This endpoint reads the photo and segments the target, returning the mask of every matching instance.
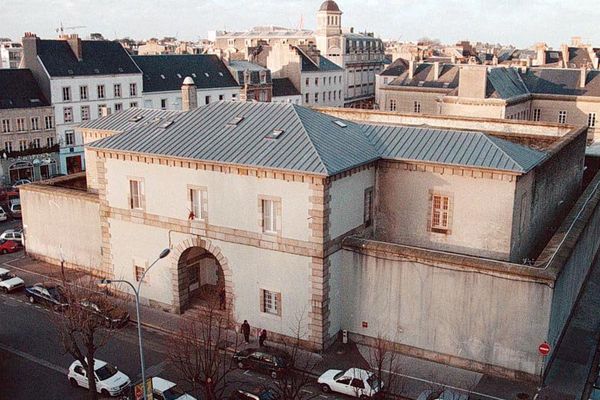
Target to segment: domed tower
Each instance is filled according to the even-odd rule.
[[[341,38],[342,34],[341,23],[341,19],[342,13],[335,1],[331,0],[327,0],[322,3],[318,12],[317,13],[317,29],[315,33],[316,44],[318,48],[324,56],[339,56],[341,53]]]

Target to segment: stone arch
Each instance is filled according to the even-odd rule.
[[[175,312],[182,313],[189,303],[189,291],[186,285],[187,271],[182,270],[186,267],[181,265],[180,260],[186,251],[195,247],[202,248],[211,254],[218,262],[223,274],[225,294],[229,312],[233,315],[234,294],[231,269],[228,260],[222,253],[221,249],[215,245],[208,239],[195,236],[187,239],[174,246],[172,250],[171,264],[172,278],[173,307]]]

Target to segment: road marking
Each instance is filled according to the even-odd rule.
[[[160,363],[152,366],[148,368],[146,368],[145,373],[146,376],[157,376],[164,370],[166,365],[167,365],[167,361],[163,361]],[[138,378],[141,378],[141,374],[138,374]]]
[[[53,370],[65,375],[68,373],[68,369],[59,366],[37,357],[32,355],[13,348],[4,344],[0,343],[0,349],[1,349],[16,355],[29,360],[37,364]]]
[[[432,381],[426,379],[415,377],[408,375],[390,371],[388,370],[382,370],[382,372],[399,376],[418,381],[443,387],[449,389],[457,390],[466,393],[483,397],[487,399],[496,400],[508,400],[506,399],[493,396],[482,393],[467,390],[462,388],[449,385],[442,384],[438,382]]]

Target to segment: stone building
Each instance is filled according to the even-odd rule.
[[[241,86],[240,97],[240,101],[254,101],[271,102],[273,94],[273,86],[270,70],[257,64],[246,61],[229,61],[228,67],[237,83]]]
[[[26,69],[0,69],[0,133],[2,137],[2,156],[0,160],[0,180],[3,185],[9,185],[20,179],[28,179],[32,181],[48,178],[58,172],[58,148],[54,120],[54,110],[36,82],[31,71]]]
[[[333,108],[316,111],[292,104],[236,102],[213,102],[187,112],[131,109],[90,122],[80,128],[86,142],[87,174],[27,186],[21,192],[28,253],[56,264],[62,256],[68,266],[91,270],[98,275],[136,281],[163,248],[170,247],[171,255],[157,262],[143,284],[143,302],[175,312],[191,312],[224,289],[233,318],[269,330],[274,340],[299,324],[305,345],[315,349],[327,348],[343,329],[367,342],[378,336],[394,342],[403,352],[479,371],[511,377],[535,379],[542,366],[536,346],[545,339],[553,346],[558,342],[585,276],[597,253],[600,215],[597,196],[589,196],[600,185],[598,176],[581,195],[586,129],[556,124],[531,124],[519,121],[414,115]],[[53,234],[56,230],[85,233],[88,239],[82,247]],[[59,216],[51,226],[38,222],[51,211]]]
[[[8,41],[4,41],[0,40],[0,69],[5,68],[10,68],[14,69],[20,67],[23,51],[22,45],[19,43]]]

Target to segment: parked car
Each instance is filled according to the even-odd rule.
[[[252,348],[247,348],[234,354],[233,358],[240,369],[250,369],[257,370],[269,373],[272,378],[275,379],[288,372],[289,362],[289,355],[283,352],[274,350],[267,350]]]
[[[78,304],[84,309],[96,316],[104,323],[106,327],[113,328],[119,328],[125,325],[129,321],[130,317],[128,312],[121,308],[103,301],[103,302],[94,301],[93,299],[85,299]]]
[[[8,270],[0,267],[0,289],[3,293],[7,293],[24,287],[24,282],[22,278],[17,277]]]
[[[130,384],[130,378],[122,372],[118,371],[118,368],[102,360],[94,359],[94,371],[95,375],[97,392],[105,396],[117,396],[126,390]],[[87,389],[89,385],[87,374],[85,369],[82,365],[80,361],[76,360],[70,365],[68,373],[68,379],[73,387],[82,387]]]
[[[21,249],[21,246],[17,242],[10,240],[0,239],[0,254],[4,254],[11,253],[15,252]]]
[[[68,306],[62,286],[52,283],[37,283],[32,286],[25,287],[25,291],[30,303],[40,303],[49,306],[58,311],[63,309]]]
[[[6,221],[8,219],[8,215],[5,211],[3,207],[0,206],[0,221]]]
[[[158,377],[153,377],[152,380],[153,393],[154,399],[159,400],[196,400],[196,398],[184,392],[174,383],[162,378]]]
[[[0,239],[12,241],[22,245],[23,243],[23,234],[22,230],[8,229],[9,230],[5,230],[1,235],[0,233]]]
[[[376,375],[369,371],[357,368],[352,368],[345,371],[332,369],[325,372],[318,378],[318,382],[323,392],[327,393],[331,392],[335,392],[359,398],[374,398],[383,391],[383,383]]]
[[[448,390],[425,390],[418,396],[417,400],[469,400],[469,396],[467,394],[459,393],[454,391]]]
[[[11,187],[7,188],[0,188],[0,201],[2,202],[6,202],[10,200],[15,198],[19,198],[19,192]]]
[[[15,181],[12,186],[13,189],[17,189],[20,186],[25,184],[29,184],[32,183],[31,180],[27,179],[20,179],[16,181]]]
[[[16,219],[21,219],[22,217],[21,206],[20,199],[13,199],[9,201],[9,210],[11,214],[12,217]]]
[[[229,396],[229,400],[272,400],[276,399],[275,393],[270,389],[262,387],[255,387],[248,385],[237,389]]]

